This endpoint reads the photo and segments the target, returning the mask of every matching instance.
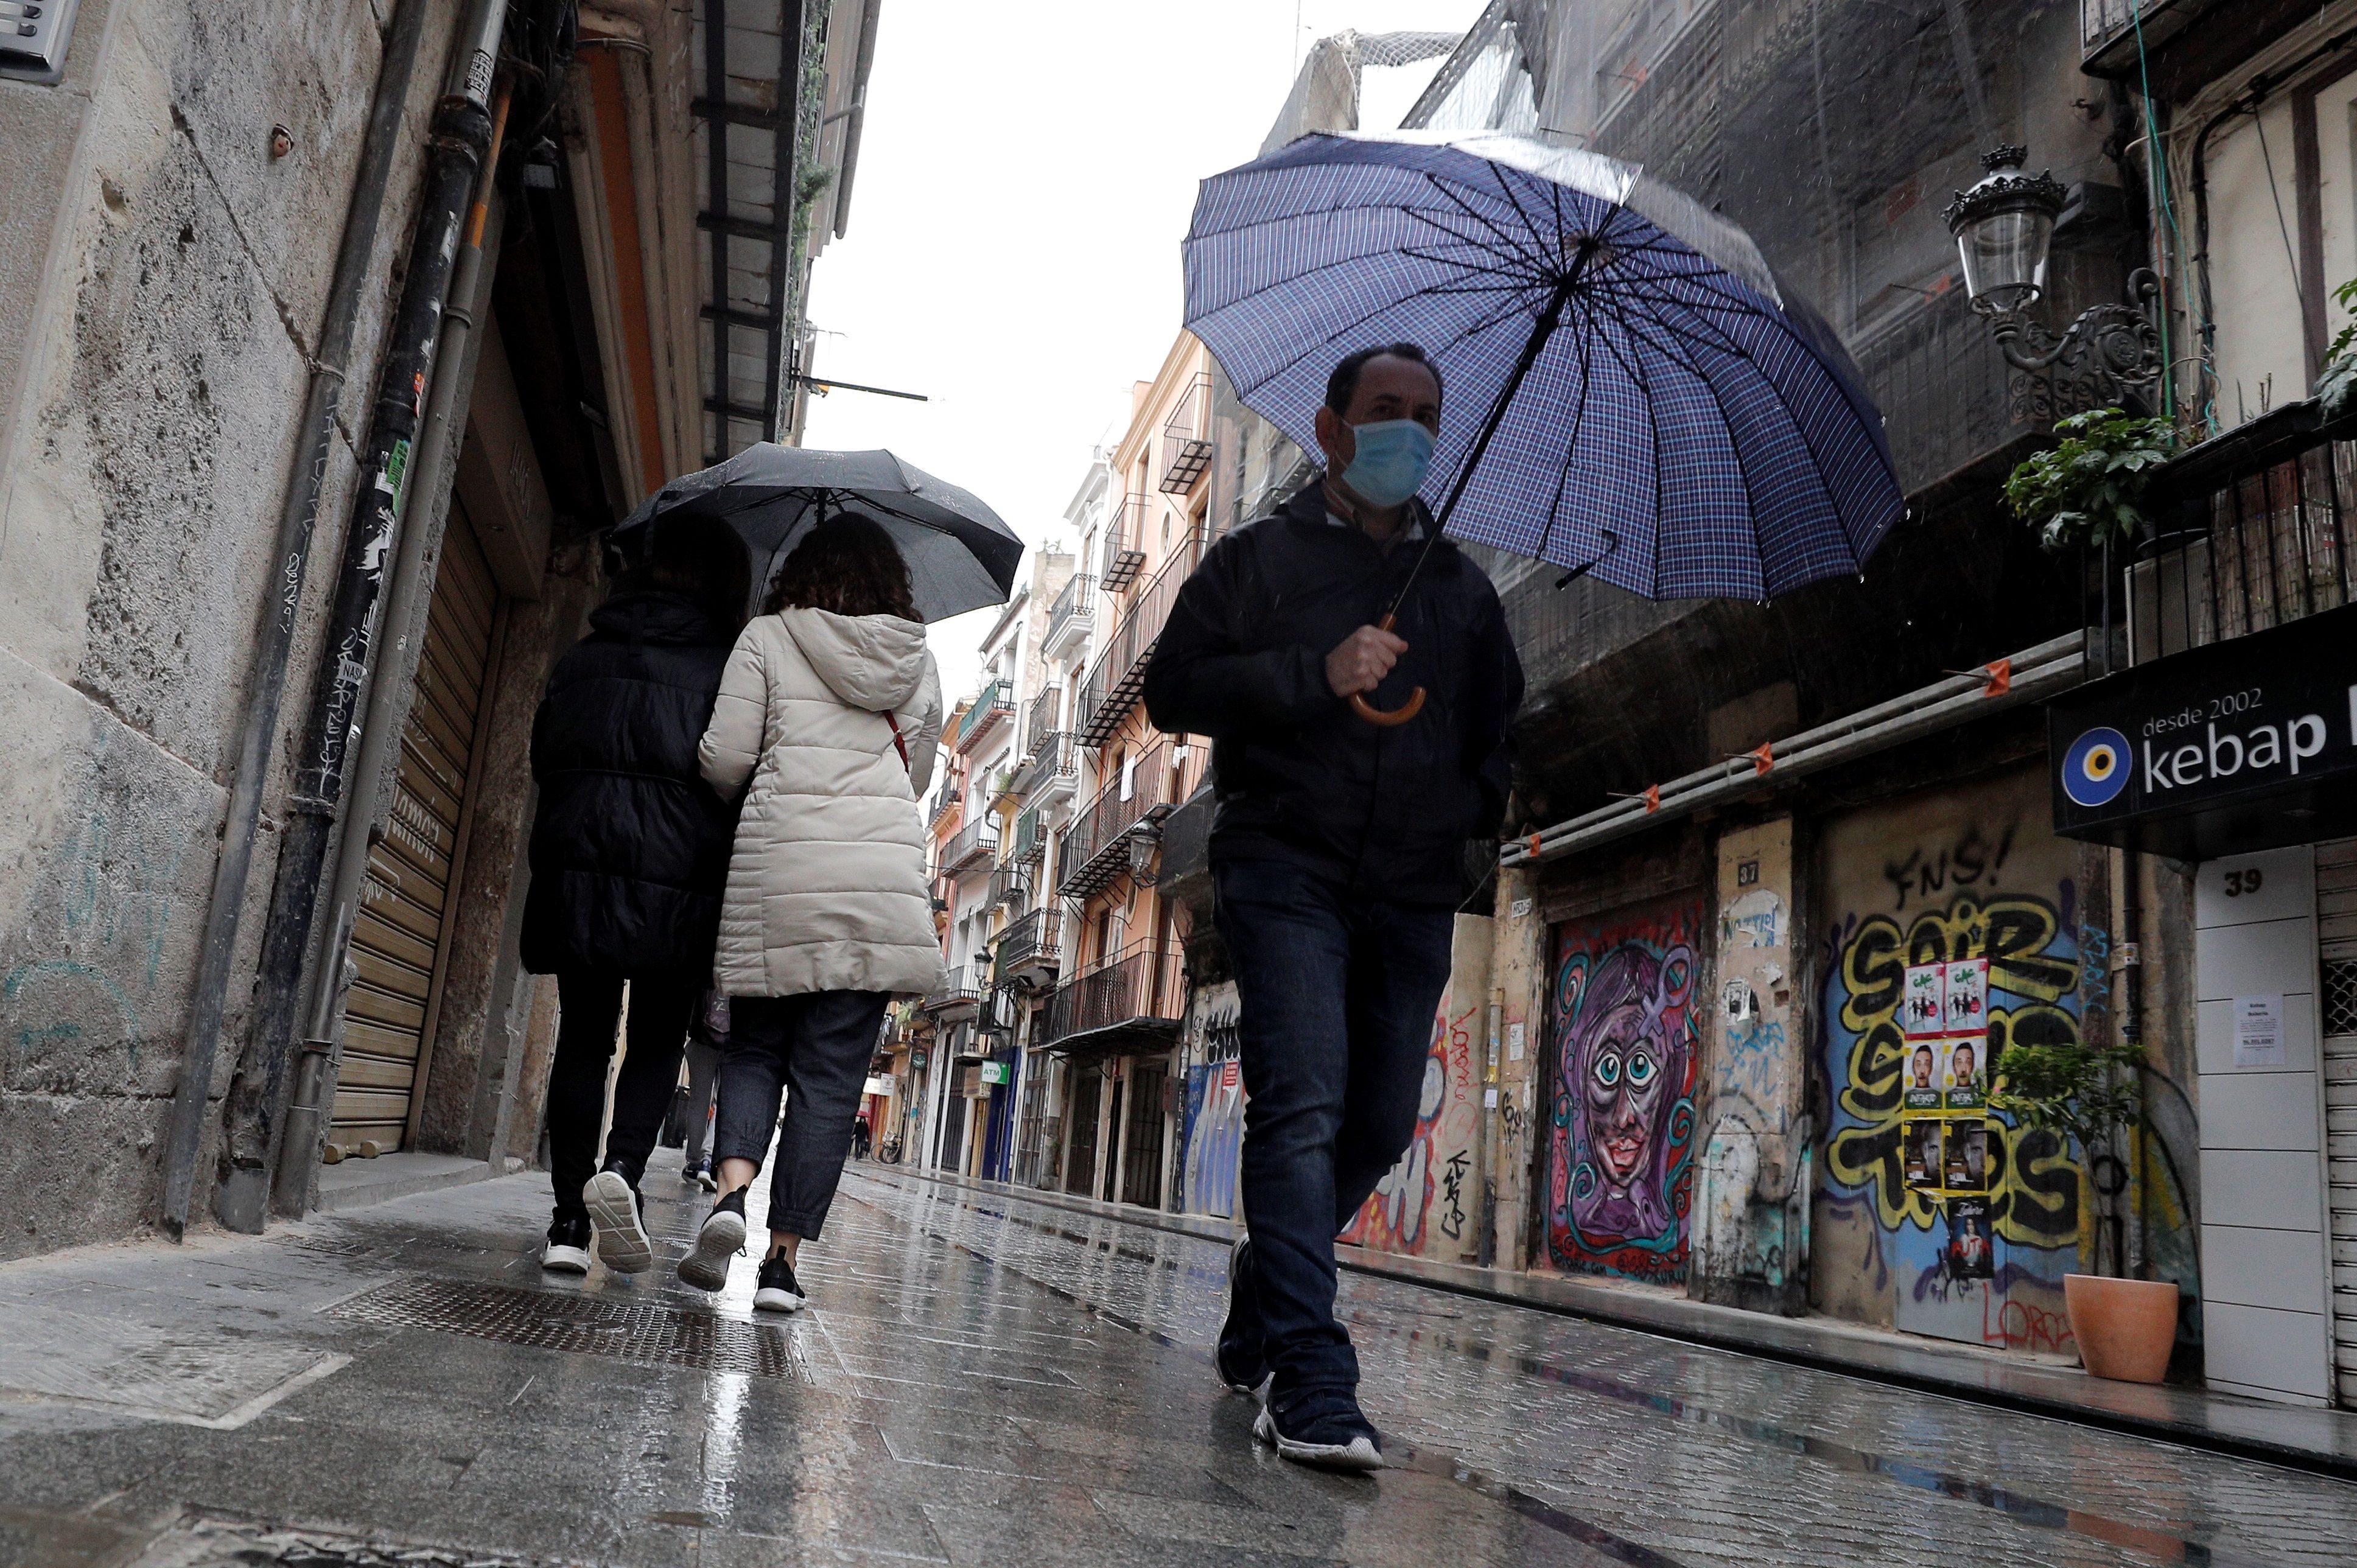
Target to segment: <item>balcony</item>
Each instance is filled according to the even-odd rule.
[[[1053,604],[1041,646],[1042,656],[1050,660],[1058,659],[1073,648],[1083,644],[1092,630],[1096,577],[1086,574],[1075,574],[1067,583]]]
[[[1212,455],[1211,414],[1211,381],[1208,373],[1197,373],[1183,392],[1163,431],[1164,470],[1157,488],[1166,494],[1183,495],[1192,491],[1209,467]]]
[[[2312,401],[2294,403],[2185,452],[2154,472],[2146,509],[2158,524],[2126,569],[2127,652],[2135,665],[2276,627],[2357,602],[2357,570],[2349,554],[2357,521],[2357,418],[2324,425]]]
[[[1131,838],[1143,828],[1148,829],[1176,807],[1168,744],[1159,742],[1139,755],[1082,811],[1060,838],[1058,860],[1061,878],[1056,891],[1064,897],[1080,898],[1096,893],[1128,868]]]
[[[995,733],[1001,722],[1012,720],[1014,701],[1011,683],[1003,678],[988,683],[970,704],[959,723],[953,747],[962,754],[969,751]]]
[[[942,853],[939,869],[940,875],[954,877],[990,864],[996,859],[998,841],[995,822],[986,815],[964,826]]]
[[[975,977],[963,965],[949,969],[941,986],[926,995],[920,1004],[920,1011],[939,1022],[952,1022],[974,1016],[979,1011],[980,994]]]
[[[1066,793],[1077,783],[1078,750],[1071,736],[1060,733],[1046,736],[1014,777],[1012,789],[1018,800],[1036,805]]]
[[[1054,992],[1035,1042],[1051,1050],[1067,1054],[1127,1051],[1166,1047],[1177,1040],[1184,1011],[1184,966],[1179,950],[1174,946],[1163,948],[1141,947],[1066,982]]]
[[[1060,965],[1060,916],[1053,909],[1038,909],[1009,925],[997,940],[996,972],[1002,983],[1033,991],[1053,980]]]
[[[1043,858],[1048,835],[1041,824],[1041,815],[1039,807],[1032,806],[1023,811],[1016,820],[1013,842],[1007,857],[1010,864],[1028,865],[1036,864]]]
[[[956,789],[950,787],[951,781],[944,780],[939,799],[928,821],[928,832],[938,833],[962,807],[963,798]]]
[[[986,901],[989,908],[1028,903],[1032,897],[1032,872],[1024,863],[1010,860],[1000,864],[992,873]]]
[[[1028,710],[1022,755],[1028,758],[1039,755],[1042,742],[1056,734],[1060,721],[1062,693],[1060,688],[1050,688],[1032,700]]]
[[[1137,577],[1146,562],[1145,543],[1149,497],[1125,496],[1117,504],[1109,506],[1102,561],[1102,585],[1107,594],[1116,593],[1129,586]]]
[[[1200,532],[1191,532],[1146,585],[1135,594],[1084,683],[1075,716],[1075,739],[1082,746],[1099,746],[1113,733],[1141,691],[1146,662],[1166,622],[1178,592],[1200,558],[1203,544]]]

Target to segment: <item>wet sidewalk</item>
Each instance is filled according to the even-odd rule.
[[[269,1237],[102,1248],[0,1267],[0,1564],[455,1563],[2346,1563],[2357,1531],[2357,1486],[1378,1277],[1346,1276],[1344,1305],[1367,1366],[1366,1402],[1397,1466],[1370,1479],[1306,1473],[1252,1444],[1249,1403],[1220,1390],[1208,1367],[1224,1287],[1224,1248],[1190,1235],[859,1165],[804,1273],[813,1309],[783,1324],[754,1321],[749,1259],[716,1304],[654,1274],[544,1280],[533,1251],[548,1203],[544,1176],[513,1176],[327,1217]],[[701,1208],[665,1155],[647,1182],[661,1250],[675,1260]]]

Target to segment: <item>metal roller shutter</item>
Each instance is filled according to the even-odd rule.
[[[454,497],[417,670],[417,690],[404,730],[388,832],[372,848],[350,949],[359,973],[346,999],[344,1037],[330,1123],[330,1141],[347,1155],[393,1152],[408,1143],[414,1124],[415,1095],[430,1054],[453,924],[448,918],[466,850],[468,810],[499,619],[499,596],[485,557],[462,505]]]
[[[2357,1407],[2357,838],[2317,845],[2316,866],[2320,969],[2319,1007],[2325,1085],[2328,1187],[2330,1229],[2333,1359],[2337,1399],[2343,1406]]]

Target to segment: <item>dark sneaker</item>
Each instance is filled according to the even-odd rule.
[[[1232,1246],[1229,1262],[1230,1306],[1215,1349],[1215,1368],[1222,1382],[1238,1394],[1259,1395],[1268,1379],[1264,1340],[1252,1292],[1249,1236],[1239,1237]]]
[[[640,1195],[626,1175],[611,1165],[593,1176],[583,1190],[583,1202],[597,1233],[597,1258],[610,1270],[621,1273],[639,1273],[651,1267],[652,1246],[643,1225]]]
[[[753,1305],[756,1309],[786,1313],[797,1311],[805,1305],[807,1297],[800,1285],[791,1264],[781,1253],[764,1260],[759,1271],[758,1284]]]
[[[695,1167],[690,1177],[705,1193],[717,1192],[717,1183],[713,1168],[708,1162]]]
[[[558,1215],[550,1225],[541,1254],[541,1264],[545,1271],[585,1275],[589,1270],[592,1228],[586,1215]]]
[[[690,1186],[699,1185],[699,1167],[694,1165],[683,1165],[681,1174],[683,1184]]]
[[[1312,1466],[1340,1471],[1364,1472],[1383,1468],[1379,1433],[1366,1420],[1351,1391],[1338,1388],[1305,1391],[1288,1399],[1283,1411],[1274,1398],[1263,1406],[1254,1426],[1255,1437],[1273,1445],[1283,1457]]]
[[[677,1273],[682,1282],[698,1289],[716,1292],[725,1288],[730,1263],[742,1248],[748,1230],[744,1211],[746,1189],[740,1188],[719,1199],[700,1228],[693,1251],[679,1262]]]

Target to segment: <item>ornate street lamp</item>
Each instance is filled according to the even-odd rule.
[[[2149,311],[2159,294],[2158,280],[2149,269],[2137,268],[2128,275],[2128,301],[2091,306],[2058,336],[2026,311],[2043,295],[2054,226],[2069,197],[2066,188],[2045,172],[2032,177],[2023,172],[2027,148],[2001,145],[1983,156],[1984,177],[1967,190],[1958,192],[1942,215],[1957,242],[1969,300],[1975,311],[1989,318],[1991,331],[2009,365],[2047,378],[2051,397],[2030,399],[2044,418],[2117,403],[2148,410],[2149,401],[2130,390],[2155,386],[2162,371],[2160,338]]]

